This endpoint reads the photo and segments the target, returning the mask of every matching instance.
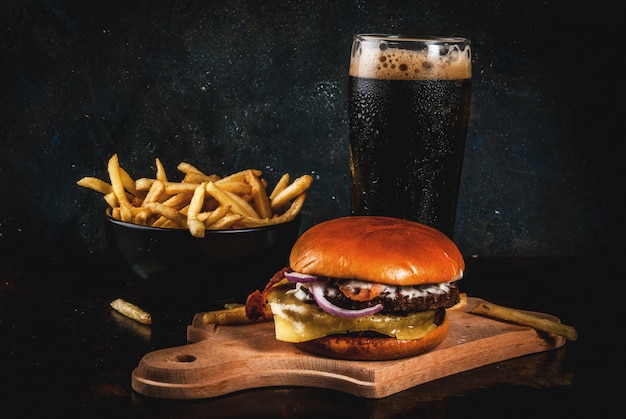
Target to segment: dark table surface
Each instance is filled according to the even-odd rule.
[[[321,417],[387,418],[410,417],[446,418],[455,417],[616,417],[623,410],[620,386],[612,383],[623,380],[624,358],[620,354],[621,310],[620,279],[615,275],[617,263],[610,258],[542,259],[495,259],[467,258],[468,267],[460,286],[468,295],[482,297],[495,303],[553,314],[578,329],[579,338],[557,350],[516,358],[438,380],[377,400],[363,399],[336,391],[311,388],[269,388],[245,391],[212,399],[181,401],[154,399],[135,393],[131,387],[131,373],[145,354],[158,349],[186,344],[186,329],[196,312],[218,308],[222,302],[196,301],[192,304],[178,303],[175,292],[156,295],[105,256],[68,256],[5,255],[0,268],[0,400],[4,411],[14,412],[11,417],[46,417],[59,414],[68,417]],[[119,296],[153,311],[153,326],[140,325],[111,310],[109,303]]]

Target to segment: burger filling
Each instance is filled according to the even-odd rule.
[[[298,343],[334,334],[374,333],[399,339],[420,339],[435,330],[445,317],[445,308],[451,307],[459,301],[460,293],[454,281],[445,283],[414,286],[393,286],[356,280],[336,279],[306,275],[285,271],[283,280],[265,290],[267,301],[271,308],[275,325],[277,339],[284,341]]]
[[[356,280],[327,279],[324,283],[324,295],[326,299],[337,306],[348,309],[361,309],[381,304],[383,313],[393,313],[400,314],[439,308],[450,308],[459,302],[460,292],[455,281],[443,283],[414,286],[393,286]],[[309,288],[298,284],[308,292]],[[302,296],[303,300],[307,297]]]

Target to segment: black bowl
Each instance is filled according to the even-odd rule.
[[[294,220],[285,223],[256,228],[221,230],[207,230],[204,238],[194,238],[188,230],[149,227],[118,221],[106,215],[105,222],[105,231],[109,245],[112,251],[147,288],[161,289],[160,295],[166,298],[178,294],[185,298],[199,298],[208,301],[240,299],[256,289],[262,288],[276,271],[288,265],[288,259],[292,246],[298,238],[301,218],[299,214]]]

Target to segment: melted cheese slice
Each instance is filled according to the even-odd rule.
[[[410,314],[405,316],[378,314],[356,318],[344,318],[331,315],[322,310],[316,304],[307,304],[296,297],[291,286],[278,286],[268,291],[267,300],[271,307],[275,325],[276,338],[282,341],[297,343],[319,338],[334,334],[367,331],[373,331],[400,339],[419,339],[430,333],[437,327],[434,322],[435,311],[431,310]]]

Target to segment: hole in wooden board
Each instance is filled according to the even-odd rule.
[[[179,362],[192,362],[196,360],[197,359],[195,356],[187,354],[182,354],[184,355],[177,355],[176,360]]]

